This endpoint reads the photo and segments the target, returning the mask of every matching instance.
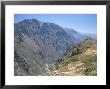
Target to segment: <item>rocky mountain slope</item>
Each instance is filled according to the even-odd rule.
[[[71,28],[66,28],[64,29],[66,33],[68,33],[71,38],[74,43],[75,41],[75,44],[77,44],[86,38],[89,38],[84,34],[82,34],[78,32]]]
[[[47,65],[49,69],[50,69],[55,66],[57,60],[61,60],[60,59],[67,50],[69,48],[70,48],[73,43],[69,36],[63,29],[63,28],[55,24],[51,23],[44,23],[39,21],[35,19],[26,19],[22,21],[14,24],[15,34],[15,68],[15,75],[45,75],[45,72],[47,68]]]
[[[14,62],[14,75],[17,76],[34,76],[39,75],[37,76],[44,75],[50,75],[50,71],[54,69],[56,69],[56,65],[62,62],[63,61],[62,59],[66,53],[79,42],[82,41],[80,33],[76,32],[79,33],[73,37],[67,32],[66,32],[64,28],[56,24],[48,22],[42,22],[35,19],[26,19],[22,21],[14,24],[14,47],[15,51]]]
[[[64,61],[60,64],[57,66],[56,70],[54,70],[51,74],[59,76],[96,76],[97,74],[97,54],[96,50],[97,50],[96,40],[90,39],[86,39],[80,43],[73,48],[69,54],[64,57]]]

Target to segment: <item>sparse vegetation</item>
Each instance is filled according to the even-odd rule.
[[[71,55],[63,60],[65,61],[59,65],[58,66],[56,70],[57,71],[57,75],[60,75],[58,76],[62,75],[66,76],[70,75],[74,75],[78,76],[76,75],[91,76],[96,76],[97,74],[97,56],[96,49],[97,45],[96,47],[96,42],[95,42],[91,39],[87,39],[80,44],[78,45],[80,46],[77,46],[80,50],[77,50],[80,51],[81,49],[82,52],[77,53],[79,54],[74,54],[74,50],[73,50]],[[89,47],[85,45],[88,45],[89,43]],[[83,47],[83,51],[82,50]]]

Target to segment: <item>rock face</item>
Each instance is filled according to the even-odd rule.
[[[62,61],[62,58],[64,54],[76,44],[82,40],[84,39],[81,34],[76,31],[73,31],[70,35],[70,33],[64,30],[66,29],[56,24],[47,22],[41,22],[35,19],[26,19],[22,21],[14,24],[14,47],[15,51],[14,62],[14,75],[17,76],[27,76],[48,75],[47,71],[55,68],[55,66],[57,63]]]
[[[14,44],[15,52],[15,57],[14,61],[15,67],[15,75],[45,75],[45,73],[47,70],[47,68],[49,68],[53,67],[56,63],[57,60],[61,60],[60,59],[67,50],[69,47],[70,49],[72,44],[73,44],[72,40],[71,40],[69,35],[63,30],[63,28],[53,23],[44,23],[39,21],[35,19],[26,19],[22,21],[14,24],[15,37],[14,41],[15,45]]]

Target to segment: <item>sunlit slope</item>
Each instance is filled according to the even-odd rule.
[[[85,40],[79,44],[74,48],[72,49],[71,53],[70,53],[64,58],[64,62],[58,65],[59,66],[55,69],[57,70],[52,71],[55,73],[53,73],[54,75],[63,76],[82,76],[82,75],[86,76],[84,75],[89,76],[96,76],[97,74],[97,48],[96,41],[91,39],[87,39]]]

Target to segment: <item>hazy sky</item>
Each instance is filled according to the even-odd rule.
[[[40,21],[45,22],[51,22],[59,25],[65,28],[72,28],[77,31],[80,32],[91,33],[95,33],[96,35],[97,31],[97,15],[95,14],[15,14],[14,17],[14,21],[15,23],[21,21],[25,19],[32,19],[34,18]]]

